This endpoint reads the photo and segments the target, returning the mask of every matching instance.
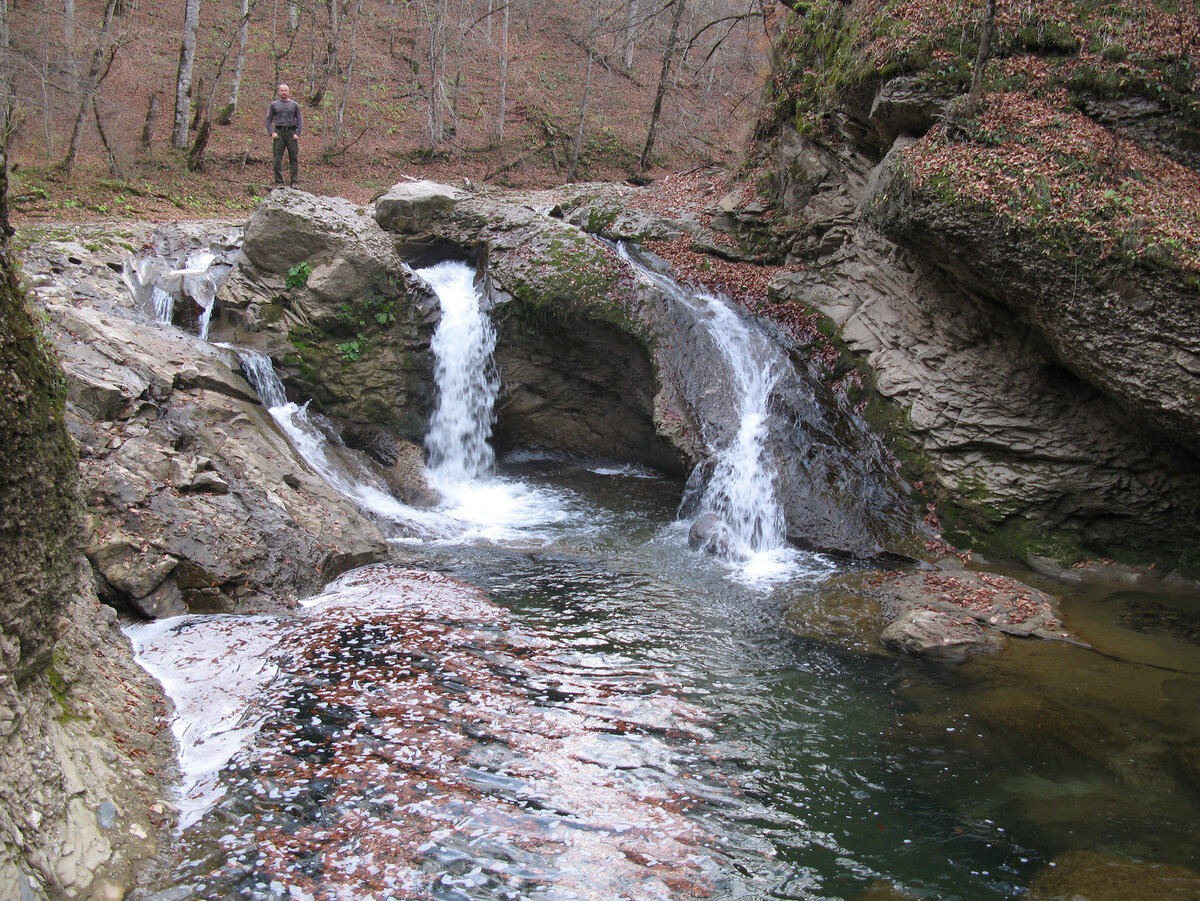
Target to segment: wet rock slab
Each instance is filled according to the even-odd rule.
[[[981,572],[905,572],[887,573],[871,578],[865,585],[866,592],[882,603],[893,619],[880,636],[881,643],[901,652],[944,662],[961,662],[972,654],[994,652],[1003,648],[1006,636],[1077,642],[1062,623],[1055,600],[1049,595],[1009,577]]]

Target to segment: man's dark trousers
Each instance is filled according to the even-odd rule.
[[[278,136],[273,140],[274,178],[276,184],[283,184],[282,169],[282,160],[285,147],[289,158],[290,184],[295,184],[298,180],[299,150],[294,127],[279,126],[274,129]]]

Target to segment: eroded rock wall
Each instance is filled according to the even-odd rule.
[[[26,254],[26,272],[50,318],[49,335],[57,346],[66,374],[66,421],[80,448],[80,481],[89,521],[86,552],[96,571],[105,600],[150,618],[193,612],[248,612],[286,609],[344,570],[385,558],[387,547],[378,528],[331,488],[298,457],[241,373],[237,353],[147,318],[134,307],[118,274],[124,258],[119,236],[99,230],[82,243],[45,238]]]
[[[807,305],[825,314],[844,345],[866,362],[875,390],[895,405],[884,416],[912,477],[925,480],[951,539],[1005,557],[1123,554],[1143,562],[1187,563],[1198,536],[1200,490],[1194,478],[1199,379],[1190,369],[1196,344],[1196,291],[1169,287],[1147,273],[1143,279],[1056,262],[1036,241],[909,191],[893,165],[907,143],[903,135],[883,161],[848,143],[840,147],[783,135],[776,144],[775,185],[788,212],[800,226],[783,251],[807,263],[806,271],[782,275],[771,285],[775,301]]]
[[[154,854],[170,822],[163,784],[171,769],[171,741],[162,719],[166,707],[156,684],[133,664],[129,644],[115,627],[115,615],[97,602],[90,569],[82,555],[86,537],[77,487],[77,456],[66,427],[67,386],[38,317],[28,308],[5,232],[0,241],[0,439],[0,655],[0,895],[16,899],[120,897],[133,882],[137,865]],[[4,209],[5,184],[0,184],[0,212]],[[0,174],[7,163],[0,154]]]

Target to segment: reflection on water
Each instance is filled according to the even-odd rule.
[[[278,669],[248,713],[259,729],[222,771],[220,801],[182,835],[181,859],[158,898],[855,898],[881,882],[925,899],[1013,898],[1050,859],[1071,848],[1198,867],[1200,837],[1196,792],[1200,770],[1200,649],[1175,639],[1169,655],[1154,663],[1155,630],[1128,631],[1120,600],[1081,597],[1068,609],[1075,632],[1107,635],[1099,653],[1058,643],[1014,642],[1004,654],[951,669],[896,658],[877,648],[873,616],[828,587],[835,565],[817,556],[800,557],[790,582],[745,585],[724,564],[686,549],[686,533],[672,522],[680,486],[618,467],[572,468],[542,461],[527,463],[508,477],[543,494],[569,516],[540,518],[536,540],[399,545],[406,567],[375,567],[347,575],[280,631],[270,649],[251,652]],[[223,644],[211,646],[218,671]]]

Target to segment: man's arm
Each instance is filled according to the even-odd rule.
[[[275,114],[275,106],[273,101],[269,106],[266,118],[266,129],[269,136],[275,137],[273,122]]]
[[[296,127],[294,135],[295,137],[299,137],[302,132],[302,117],[301,108],[297,102],[295,109],[296,117]]]

